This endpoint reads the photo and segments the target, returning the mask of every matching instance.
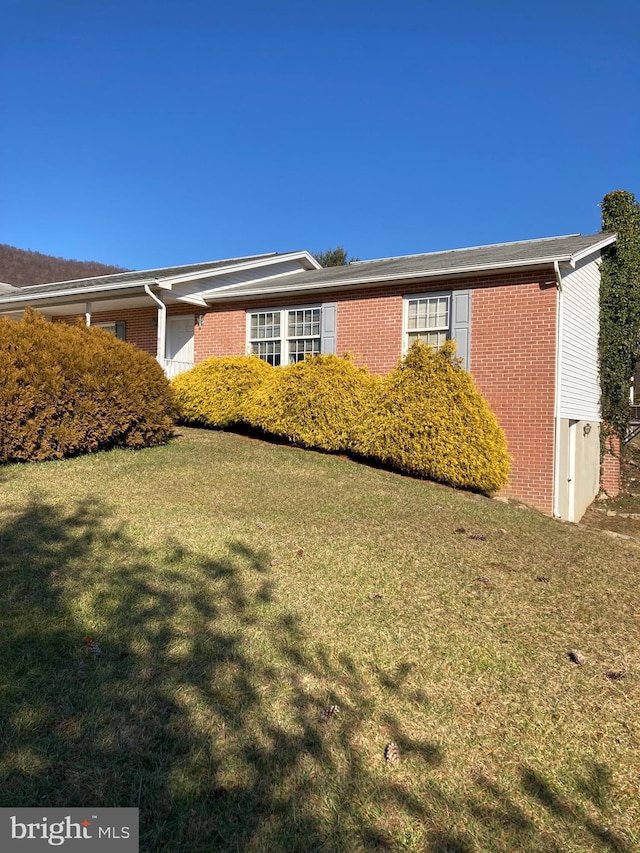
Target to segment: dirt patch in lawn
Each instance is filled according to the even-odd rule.
[[[583,518],[581,523],[587,526],[610,531],[640,540],[640,438],[636,438],[628,445],[623,463],[623,490],[617,498],[603,500],[597,499],[591,506]]]

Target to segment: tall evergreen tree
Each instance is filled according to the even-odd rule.
[[[630,412],[629,405],[630,381],[636,370],[640,355],[640,206],[632,193],[620,189],[605,195],[602,204],[602,231],[617,233],[616,243],[603,250],[601,270],[599,357],[600,363],[602,419],[622,437],[628,429]]]

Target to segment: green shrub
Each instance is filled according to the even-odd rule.
[[[379,381],[364,368],[357,368],[349,357],[340,358],[334,355],[318,355],[273,371],[269,382],[257,389],[245,410],[248,422],[254,426],[303,446],[331,451],[346,451],[349,447],[356,424]]]
[[[255,390],[268,381],[274,370],[269,364],[255,356],[211,358],[172,379],[172,387],[179,418],[182,422],[199,424],[216,428],[228,428],[242,424],[245,420],[245,408],[249,398]]]
[[[456,344],[449,342],[438,351],[416,341],[403,361],[379,385],[376,394],[358,424],[351,449],[360,455],[378,460],[399,470],[454,486],[490,493],[506,485],[509,471],[509,458],[504,435],[488,405],[476,388],[471,375],[462,369],[454,356]]]
[[[505,438],[492,412],[454,356],[455,344],[449,343],[437,352],[422,344],[415,344],[400,365],[384,379],[373,376],[364,368],[357,368],[350,359],[323,354],[285,367],[273,368],[255,356],[210,359],[172,381],[179,416],[183,421],[221,428],[248,425],[303,446],[331,451],[350,451],[402,471],[455,486],[489,493],[506,485],[509,467]]]
[[[29,308],[21,322],[0,317],[0,462],[49,460],[112,447],[136,448],[161,444],[171,435],[173,410],[169,385],[159,365],[151,356],[99,329],[48,322]]]

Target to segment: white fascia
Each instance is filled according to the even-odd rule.
[[[611,234],[597,243],[590,246],[574,254],[571,258],[569,262],[572,268],[575,268],[575,265],[584,258],[601,251],[604,248],[615,242],[617,238],[617,234]]]
[[[292,253],[280,254],[242,263],[231,263],[225,266],[163,278],[162,282],[172,285],[191,282],[203,278],[214,278],[221,277],[231,272],[232,273],[275,265],[284,261],[299,260],[308,261],[313,269],[321,269],[321,265],[306,251]],[[302,271],[308,268],[304,267]]]
[[[40,294],[26,293],[0,298],[0,305],[23,304],[28,305],[34,302],[43,302],[50,299],[56,302],[60,299],[69,297],[76,298],[78,302],[85,301],[90,296],[102,297],[113,292],[119,294],[125,290],[144,290],[149,282],[138,281],[134,283],[129,282],[120,284],[115,284],[83,288],[63,289]],[[171,285],[166,285],[156,280],[154,284],[164,290],[171,290]]]
[[[206,308],[208,304],[203,298],[196,295],[190,295],[186,296],[173,293],[171,294],[178,302]]]

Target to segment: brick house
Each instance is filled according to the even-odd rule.
[[[458,354],[495,412],[506,435],[513,462],[509,486],[504,493],[559,518],[577,522],[603,485],[611,495],[619,489],[620,474],[617,456],[608,454],[601,471],[599,386],[597,352],[598,330],[599,262],[601,249],[615,241],[615,235],[601,233],[589,236],[574,235],[359,262],[323,270],[308,252],[263,255],[185,266],[124,273],[0,292],[0,314],[19,316],[28,304],[55,321],[73,322],[83,314],[87,323],[102,326],[157,357],[170,377],[211,356],[239,355],[253,352],[275,366],[318,353],[352,353],[358,363],[381,375],[391,370],[415,338],[437,346],[448,337],[456,340]]]

